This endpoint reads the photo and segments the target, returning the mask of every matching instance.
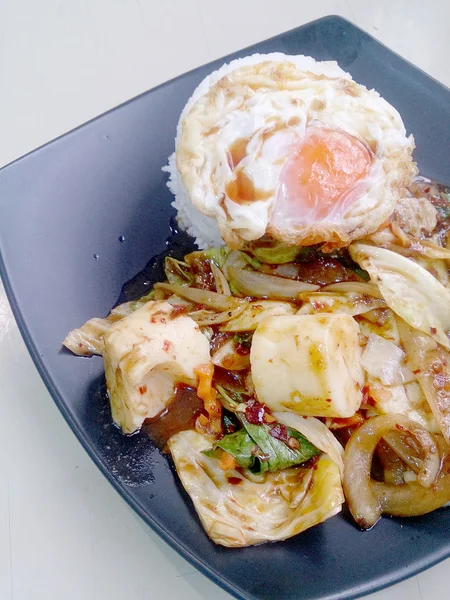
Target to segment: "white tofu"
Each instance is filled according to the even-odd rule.
[[[359,341],[359,327],[355,320],[349,315],[316,314],[311,315],[273,316],[263,320],[254,333],[251,351],[251,363],[253,380],[258,399],[274,411],[292,411],[303,416],[336,417],[348,418],[360,408],[362,397],[361,389],[364,382],[364,373],[360,364],[361,352]]]
[[[111,406],[113,420],[126,433],[132,433],[141,427],[144,420],[155,416],[165,409],[173,396],[176,384],[184,383],[196,386],[198,381],[194,371],[199,365],[211,364],[209,342],[193,319],[185,315],[170,317],[174,307],[164,301],[150,302],[111,326],[105,335],[104,359],[106,380]]]

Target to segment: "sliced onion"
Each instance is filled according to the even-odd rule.
[[[298,431],[307,438],[310,442],[329,456],[332,461],[336,463],[342,476],[344,471],[343,456],[344,451],[342,446],[326,425],[318,419],[313,417],[304,417],[288,412],[274,412],[273,415],[279,422]]]
[[[416,257],[418,258],[422,257],[434,260],[439,259],[450,260],[450,250],[442,247],[428,240],[421,239],[405,234],[409,242],[407,246],[396,244],[396,236],[392,234],[389,230],[384,230],[372,235],[367,238],[374,242],[377,246],[388,249],[404,256],[412,258]]]
[[[174,284],[187,285],[191,285],[194,281],[194,276],[190,269],[189,265],[186,263],[169,256],[166,256],[164,263],[164,269],[166,277],[169,283]]]
[[[253,271],[230,267],[228,270],[230,280],[239,291],[246,295],[254,297],[265,298],[288,299],[295,300],[300,293],[308,291],[314,291],[319,289],[319,286],[307,283],[292,280]]]
[[[416,473],[421,469],[423,461],[420,456],[420,451],[415,451],[408,442],[404,435],[399,431],[391,431],[384,436],[385,442],[395,453],[398,456]]]
[[[262,265],[258,260],[247,254],[241,251],[237,250],[233,250],[228,254],[227,258],[222,266],[222,270],[226,278],[229,279],[228,269],[233,267],[240,268],[244,268],[250,265],[252,268],[257,269]]]
[[[411,366],[415,374],[433,414],[447,443],[450,443],[450,352],[437,343],[430,337],[410,327],[406,322],[399,318],[397,322],[402,344],[404,348]]]
[[[216,289],[218,293],[229,296],[231,295],[231,291],[228,282],[220,268],[216,266],[216,264],[211,260],[210,265],[211,269],[215,282]]]
[[[267,316],[293,315],[297,309],[290,303],[285,301],[265,300],[257,300],[249,303],[243,312],[239,313],[238,318],[229,321],[221,330],[224,331],[234,332],[251,331],[255,330],[261,321]]]
[[[239,317],[246,307],[247,306],[243,305],[235,309],[221,312],[217,312],[205,310],[200,310],[188,312],[188,315],[197,322],[197,324],[201,326],[214,325],[225,323]]]
[[[229,339],[216,350],[211,356],[213,364],[217,366],[225,369],[228,371],[237,371],[247,369],[250,367],[250,354],[241,355],[236,352],[236,344],[232,338]]]
[[[381,462],[383,468],[384,480],[386,483],[399,485],[405,483],[405,479],[404,478],[406,470],[406,466],[404,462],[384,440],[381,440],[377,447],[377,455]]]
[[[298,299],[304,302],[297,314],[313,314],[317,312],[347,314],[352,316],[361,315],[378,308],[384,308],[387,306],[384,301],[376,298],[370,297],[366,294],[361,294],[352,292],[346,293],[340,293],[328,291],[321,291],[319,292],[306,292],[298,294]]]
[[[175,294],[192,302],[203,305],[215,310],[222,311],[230,311],[241,307],[245,308],[248,304],[246,300],[206,290],[178,285],[173,285],[165,283],[156,283],[154,287],[157,290],[161,290]]]
[[[375,334],[371,334],[361,357],[361,364],[368,374],[380,380],[385,385],[399,385],[411,381],[415,379],[413,373],[402,364],[404,360],[404,353],[402,349],[391,341]]]
[[[172,295],[166,298],[166,301],[173,306],[184,306],[187,312],[194,309],[194,303],[178,296],[176,294],[172,294]]]
[[[353,292],[361,294],[365,294],[373,297],[382,300],[383,298],[377,286],[373,283],[367,282],[368,283],[360,282],[341,282],[327,285],[321,288],[322,291],[344,293],[349,293]]]
[[[417,482],[413,481],[407,484],[399,485],[394,485],[372,481],[372,488],[381,508],[382,512],[393,516],[406,517],[423,515],[431,512],[441,507],[450,502],[450,462],[449,447],[443,443],[438,445],[440,446],[441,454],[445,455],[440,471],[432,487],[427,488]]]
[[[284,263],[286,264],[273,265],[271,266],[263,265],[260,271],[270,275],[274,275],[286,278],[291,279],[297,280],[299,273],[299,265],[296,263]]]
[[[373,455],[378,443],[389,431],[401,428],[415,437],[423,449],[424,457],[422,465],[418,475],[418,485],[422,487],[429,487],[434,482],[439,471],[440,463],[439,451],[433,438],[429,432],[413,421],[401,415],[384,415],[371,418],[363,425],[354,432],[346,446],[344,457],[344,489],[351,513],[358,524],[365,529],[373,526],[381,516],[383,509],[382,503],[373,490],[371,475],[371,468]]]

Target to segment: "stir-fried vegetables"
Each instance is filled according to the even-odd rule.
[[[319,286],[311,284],[269,275],[253,271],[230,267],[228,271],[230,277],[230,281],[236,290],[246,296],[265,298],[285,299],[295,301],[300,293],[308,291],[310,292],[319,289]]]
[[[371,477],[372,458],[377,445],[384,436],[392,430],[407,431],[414,437],[423,451],[424,455],[418,475],[419,484],[426,488],[430,488],[437,478],[440,468],[440,455],[435,441],[429,432],[412,421],[399,415],[385,415],[370,419],[355,432],[347,444],[344,457],[344,489],[351,513],[358,524],[365,529],[372,527],[379,519],[385,507],[379,498],[383,493],[384,486],[373,487]],[[414,514],[414,504],[410,508],[410,514]],[[408,508],[403,506],[404,514],[408,514]],[[428,490],[429,495],[433,495],[433,490]]]
[[[382,300],[364,293],[352,292],[345,292],[345,291],[334,293],[331,291],[319,291],[321,292],[307,293],[300,296],[305,299],[297,314],[309,314],[324,313],[347,314],[353,316],[361,315],[374,309],[379,308],[384,308],[387,304]]]
[[[221,468],[217,459],[208,455],[209,440],[195,431],[185,431],[172,436],[169,442],[169,448],[182,483],[192,500],[206,532],[216,543],[230,547],[241,547],[269,541],[284,540],[339,513],[344,500],[338,467],[327,455],[322,455],[313,468],[293,467],[274,472],[266,472],[260,475],[254,475],[247,470],[233,469],[226,471]]]
[[[387,386],[396,385],[410,381],[415,378],[412,372],[408,369],[404,363],[405,357],[403,350],[397,345],[391,341],[375,334],[371,334],[361,358],[361,364],[368,374],[379,379],[383,385]]]
[[[93,318],[89,320],[81,327],[71,331],[66,337],[63,342],[64,346],[70,350],[75,354],[81,356],[91,356],[94,354],[102,355],[104,348],[104,336],[112,324],[120,320],[141,306],[146,303],[139,302],[135,303],[129,302],[121,305],[113,309],[107,317],[103,318]]]
[[[297,308],[291,303],[281,301],[265,300],[252,301],[242,312],[240,312],[237,316],[230,319],[222,326],[222,331],[231,332],[251,331],[255,330],[261,321],[268,316],[295,314]]]
[[[337,465],[343,474],[343,448],[337,439],[323,422],[313,417],[302,417],[289,412],[274,412],[273,415],[278,422],[296,430],[302,434],[317,448],[328,455]]]
[[[373,281],[377,282],[380,291],[388,306],[412,327],[428,334],[444,347],[449,348],[450,344],[447,334],[450,330],[450,292],[431,274],[415,262],[389,250],[355,242],[349,247],[352,258],[368,271]]]
[[[167,302],[155,302],[151,301],[112,325],[105,334],[105,346],[103,351],[106,379],[113,420],[126,433],[132,433],[139,429],[146,418],[152,418],[164,411],[173,397],[176,384],[181,383],[197,386],[199,367],[205,365],[210,368],[209,344],[192,319],[185,315],[173,315],[173,307]]]
[[[413,329],[400,319],[399,326],[402,343],[406,351],[411,366],[420,384],[433,413],[447,442],[450,443],[450,352],[435,342],[429,337]]]
[[[162,283],[156,283],[155,289],[177,295],[196,304],[202,305],[217,311],[229,311],[240,308],[244,309],[247,305],[247,301],[243,299],[233,297],[207,290],[200,289],[192,287]]]
[[[315,315],[296,315],[280,317],[274,316],[266,318],[255,331],[250,355],[253,381],[258,398],[273,410],[288,411],[305,416],[338,417],[350,417],[359,409],[362,399],[363,372],[360,362],[361,351],[359,341],[359,329],[355,320],[347,314],[317,314]]]
[[[297,246],[290,246],[276,240],[272,240],[265,244],[260,242],[254,245],[250,244],[248,249],[258,260],[264,263],[275,265],[287,263],[294,261],[301,251],[301,249]]]
[[[156,282],[148,295],[115,307],[106,318],[94,318],[68,334],[63,344],[77,355],[102,354],[113,420],[126,434],[135,432],[143,425],[168,447],[182,481],[209,536],[219,544],[234,547],[285,539],[338,513],[344,500],[343,491],[355,521],[364,529],[373,526],[383,513],[400,516],[424,514],[450,501],[450,291],[448,233],[450,226],[441,215],[447,206],[440,195],[436,232],[427,231],[429,238],[416,237],[436,216],[427,204],[418,222],[406,228],[409,206],[370,238],[352,243],[350,247],[327,256],[318,247],[302,248],[286,246],[267,238],[237,251],[224,247],[192,252],[180,260],[167,256],[163,264],[166,281]]]

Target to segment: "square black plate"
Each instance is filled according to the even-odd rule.
[[[12,307],[26,344],[53,398],[84,447],[118,492],[155,531],[194,565],[235,596],[255,600],[343,599],[365,594],[405,578],[450,555],[450,510],[443,509],[425,517],[406,520],[383,519],[372,532],[360,533],[343,514],[286,542],[232,551],[214,545],[206,537],[187,498],[169,464],[143,435],[125,438],[111,425],[102,382],[101,359],[77,359],[60,348],[66,333],[94,315],[106,314],[118,298],[122,284],[138,273],[152,256],[164,249],[173,210],[161,168],[172,151],[178,115],[198,82],[209,72],[233,58],[255,52],[279,52],[311,55],[320,60],[334,59],[359,82],[376,89],[401,112],[407,128],[416,137],[416,157],[423,175],[450,183],[450,91],[341,17],[328,17],[303,26],[192,71],[134,99],[9,165],[0,172],[0,231],[1,271]]]

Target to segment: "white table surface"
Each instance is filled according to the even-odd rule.
[[[66,131],[149,88],[198,65],[321,16],[334,13],[346,17],[450,87],[450,2],[446,0],[228,0],[224,2],[207,0],[0,0],[0,167]],[[153,533],[130,509],[91,462],[56,409],[27,352],[12,315],[4,291],[0,287],[0,405],[2,448],[0,454],[0,600],[146,600],[160,598],[167,600],[219,600],[231,597],[190,566]],[[429,600],[450,598],[450,560],[406,581],[369,597],[374,600]]]

